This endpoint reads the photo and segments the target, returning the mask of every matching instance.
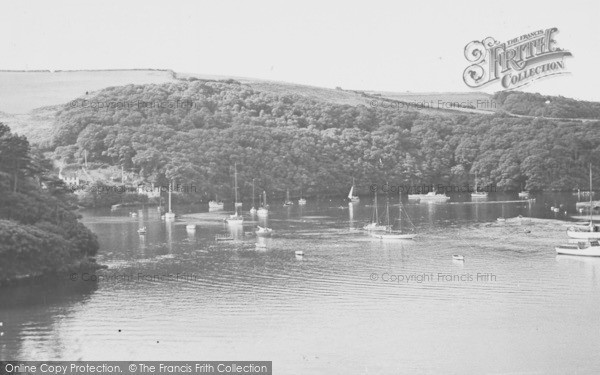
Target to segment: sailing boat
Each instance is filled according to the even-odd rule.
[[[478,183],[477,174],[475,174],[475,186],[474,190],[471,194],[471,198],[479,199],[483,199],[488,197],[488,193],[483,191],[479,191],[478,187]]]
[[[234,183],[235,197],[234,210],[235,210],[234,214],[229,216],[230,217],[225,220],[230,224],[241,224],[243,221],[243,216],[239,214],[238,213],[238,206],[239,208],[238,201],[238,197],[237,176],[237,164],[235,164],[234,167]]]
[[[353,183],[350,190],[348,195],[348,199],[352,202],[359,202],[360,200],[359,196],[358,195],[354,195],[355,181],[353,177]]]
[[[306,205],[307,201],[302,196],[302,188],[300,194],[300,199],[298,200],[298,204],[301,205]]]
[[[173,185],[172,180],[169,187],[168,196],[168,212],[165,213],[165,220],[174,220],[175,218],[175,214],[172,210],[172,189]]]
[[[389,198],[386,203],[386,228],[385,232],[370,233],[372,236],[383,240],[383,239],[400,240],[405,239],[412,240],[417,235],[414,233],[404,233],[400,230],[393,230],[390,223],[389,204]],[[399,218],[400,226],[401,228],[402,211],[403,213],[402,206],[401,198],[400,196],[399,209]]]
[[[363,227],[364,230],[371,231],[384,231],[388,230],[388,227],[384,225],[379,224],[378,209],[377,196],[377,192],[375,192],[374,199],[373,210],[373,214],[371,223],[368,224]]]
[[[224,203],[218,199],[218,195],[216,195],[216,197],[215,201],[209,201],[209,209],[210,211],[219,210],[223,210],[224,208]]]
[[[249,212],[253,215],[256,214],[257,211],[255,207],[255,179],[253,179],[252,182],[252,207]]]
[[[262,204],[261,207],[257,210],[257,214],[260,216],[264,216],[268,214],[268,207],[266,197],[266,193],[264,190],[263,192]]]
[[[290,199],[289,189],[287,189],[286,194],[286,200],[284,202],[283,206],[285,207],[292,206],[294,204]]]
[[[567,231],[567,235],[572,238],[579,239],[600,239],[600,226],[594,225],[593,220],[593,201],[592,194],[590,194],[590,204],[589,208],[590,212],[590,220],[589,225],[583,227],[571,226]],[[592,185],[592,170],[590,162],[589,171],[589,176],[590,192],[593,192]]]

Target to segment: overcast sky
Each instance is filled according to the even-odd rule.
[[[490,36],[505,41],[536,30],[554,27],[559,29],[556,39],[558,46],[573,52],[573,57],[566,60],[567,70],[573,74],[534,82],[524,90],[600,101],[600,76],[598,69],[600,58],[600,1],[595,1],[412,1],[221,1],[4,1],[0,16],[0,45],[3,50],[0,69],[63,69],[168,68],[179,72],[250,77],[299,83],[319,86],[388,91],[441,92],[448,91],[472,91],[462,80],[463,70],[469,65],[463,56],[466,43]],[[488,92],[501,90],[499,83],[484,89]]]

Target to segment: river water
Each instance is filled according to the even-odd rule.
[[[245,223],[237,227],[222,223],[227,212],[207,212],[207,206],[193,205],[175,208],[183,216],[174,222],[162,222],[155,207],[136,208],[137,218],[129,215],[131,208],[115,211],[100,209],[82,211],[83,222],[99,236],[101,248],[97,261],[110,267],[97,275],[75,274],[74,281],[30,287],[0,289],[0,359],[10,360],[270,360],[276,374],[507,373],[594,373],[600,366],[600,259],[557,256],[552,246],[566,242],[565,223],[568,214],[574,214],[574,197],[560,194],[540,196],[533,202],[503,196],[477,203],[454,198],[447,204],[404,203],[410,222],[405,216],[400,225],[407,230],[414,227],[419,236],[413,241],[381,241],[356,230],[369,220],[372,210],[368,196],[352,206],[330,198],[310,199],[307,205],[285,208],[275,203],[267,219],[256,220],[245,211]],[[257,224],[267,225],[274,230],[273,238],[259,239],[253,234]],[[397,200],[392,200],[390,210],[393,223],[398,216]],[[234,241],[214,241],[217,234],[230,234]],[[194,232],[186,231],[186,222],[199,225]],[[463,254],[465,261],[453,261],[452,254]],[[140,226],[147,226],[146,236],[136,234]],[[264,241],[267,249],[257,249],[255,243]],[[565,204],[557,214],[549,207]],[[296,250],[305,251],[302,257],[294,255]]]

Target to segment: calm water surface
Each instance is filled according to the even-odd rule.
[[[205,206],[178,207],[177,213],[188,213],[173,223],[161,221],[155,207],[140,208],[135,219],[127,211],[91,210],[82,212],[86,224],[100,237],[101,250],[97,260],[111,268],[100,272],[101,281],[74,281],[57,285],[0,289],[1,359],[52,360],[272,360],[276,374],[507,373],[594,373],[600,366],[600,259],[556,257],[553,246],[565,242],[565,212],[555,213],[548,207],[563,203],[565,210],[575,211],[573,196],[547,195],[534,202],[453,202],[449,204],[404,204],[420,237],[413,241],[379,241],[355,230],[371,217],[370,199],[366,197],[356,206],[326,199],[288,208],[275,205],[266,222],[254,220],[246,212],[244,226],[231,227],[221,221],[227,212],[209,213]],[[255,225],[268,224],[275,232],[264,250],[256,250]],[[230,233],[236,240],[216,243],[214,235]],[[185,223],[198,223],[196,232],[186,232]],[[452,261],[452,254],[463,254],[465,262]],[[141,225],[149,229],[144,237],[135,232]],[[497,223],[496,217],[525,217]],[[390,207],[393,221],[398,217],[398,206]],[[296,257],[294,251],[303,249],[305,257]],[[401,224],[407,229],[412,226],[406,219]]]

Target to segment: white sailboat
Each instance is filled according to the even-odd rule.
[[[234,184],[235,196],[234,209],[235,211],[233,215],[231,215],[226,219],[227,223],[232,224],[242,224],[243,222],[243,216],[238,213],[238,197],[237,176],[237,164],[235,164],[234,167]]]
[[[257,211],[257,215],[262,216],[266,216],[268,213],[268,207],[266,197],[266,193],[267,192],[263,191],[262,203],[260,208]]]
[[[571,238],[580,239],[600,239],[600,226],[594,224],[593,219],[593,215],[592,194],[590,194],[590,220],[589,225],[585,226],[573,226],[569,227],[567,231],[567,235]],[[589,176],[590,192],[593,192],[592,185],[592,170],[590,162],[589,171]]]
[[[484,199],[488,197],[488,193],[483,191],[479,191],[478,187],[478,183],[477,174],[475,174],[475,185],[474,190],[471,194],[471,198],[478,199]]]
[[[288,207],[293,205],[294,204],[292,200],[291,202],[289,191],[289,189],[287,189],[286,194],[286,199],[283,204],[284,207]]]
[[[352,202],[359,202],[360,200],[359,196],[358,195],[354,195],[355,181],[353,177],[353,183],[350,190],[348,195],[348,199]]]
[[[253,179],[252,182],[252,206],[249,212],[252,215],[256,214],[257,210],[255,204],[255,179]]]
[[[390,223],[389,204],[389,198],[386,204],[386,230],[382,232],[377,232],[371,233],[372,236],[383,240],[411,240],[415,238],[416,234],[414,233],[404,233],[400,230],[393,230]],[[400,196],[399,209],[399,224],[401,228],[402,211],[403,213],[402,206],[401,198]]]
[[[377,197],[377,192],[375,192],[374,199],[372,218],[371,222],[363,227],[363,229],[371,232],[372,231],[386,231],[388,230],[388,226],[382,225],[379,223],[378,208]]]
[[[175,218],[175,214],[172,210],[172,187],[173,185],[172,180],[169,187],[168,196],[168,212],[166,212],[164,216],[165,218],[165,220],[174,220]]]
[[[300,199],[298,201],[298,205],[306,205],[307,202],[306,199],[303,198],[302,194],[302,190],[301,188],[300,195]]]

